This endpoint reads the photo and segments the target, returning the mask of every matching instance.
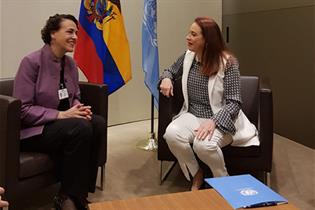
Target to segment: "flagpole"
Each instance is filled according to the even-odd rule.
[[[157,29],[156,31],[157,24],[157,16],[156,18],[157,7],[156,0],[144,0],[144,10],[142,26],[142,67],[145,74],[144,82],[147,87],[151,93],[151,130],[149,134],[149,138],[147,140],[143,140],[137,144],[138,147],[145,150],[157,150],[157,142],[155,138],[154,127],[154,105],[158,106],[157,105],[158,101],[159,93],[157,89],[157,85],[159,80],[159,62],[158,58],[157,37]]]
[[[155,139],[154,126],[154,97],[152,93],[151,95],[151,138]]]
[[[151,129],[150,134],[148,139],[140,141],[137,145],[138,148],[149,151],[153,151],[157,150],[158,145],[157,144],[157,140],[155,139],[154,124],[154,97],[152,93],[151,98]]]

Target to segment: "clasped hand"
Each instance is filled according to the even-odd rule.
[[[196,138],[200,140],[205,140],[207,136],[209,141],[210,140],[213,134],[214,130],[216,126],[215,122],[211,119],[209,119],[201,123],[201,125],[195,130],[195,134]]]
[[[79,104],[75,105],[69,109],[65,111],[60,111],[57,118],[59,119],[74,118],[83,118],[89,120],[91,120],[92,113],[91,108],[91,106],[85,106],[82,104]]]
[[[167,78],[164,78],[161,82],[160,87],[160,91],[164,96],[168,97],[173,96],[173,85],[171,79]]]
[[[1,186],[0,188],[0,208],[4,207],[8,207],[9,205],[9,203],[8,202],[1,199],[1,196],[4,192],[4,190]]]

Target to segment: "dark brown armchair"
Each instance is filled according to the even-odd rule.
[[[227,146],[223,148],[224,157],[229,174],[235,174],[250,173],[267,183],[267,174],[271,172],[272,160],[273,138],[273,111],[272,92],[267,83],[263,83],[257,76],[241,76],[241,91],[243,103],[242,105],[242,109],[251,122],[257,127],[259,132],[260,146],[240,147]],[[159,103],[158,143],[158,158],[161,162],[160,181],[163,182],[166,178],[172,167],[165,173],[161,170],[163,169],[162,165],[163,161],[176,161],[176,159],[170,151],[166,142],[163,137],[167,126],[175,115],[179,112],[183,102],[183,98],[181,88],[181,81],[180,79],[174,82],[174,97],[168,98],[160,94]]]
[[[12,98],[13,83],[13,79],[0,81],[0,158],[0,186],[4,187],[6,190],[4,197],[10,204],[10,209],[15,209],[18,201],[30,193],[58,182],[54,172],[54,164],[48,155],[41,153],[20,152],[20,142],[19,138],[20,128],[20,113],[21,101],[13,97]],[[85,82],[80,82],[80,86],[82,102],[92,106],[92,112],[100,115],[104,117],[106,123],[104,127],[107,133],[107,114],[108,106],[107,85],[103,85],[93,84]],[[104,181],[104,173],[107,154],[107,134],[105,144],[100,147],[99,154],[99,165],[101,169],[101,182],[100,187],[103,191]]]

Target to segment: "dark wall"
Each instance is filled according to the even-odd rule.
[[[258,75],[269,78],[272,86],[274,103],[274,127],[275,133],[283,136],[314,149],[315,147],[315,89],[315,35],[314,31],[315,25],[314,10],[315,12],[315,6],[307,6],[303,7],[244,13],[231,15],[223,15],[223,31],[226,36],[226,28],[229,27],[229,41],[228,45],[239,59],[240,63],[241,74],[246,75]]]

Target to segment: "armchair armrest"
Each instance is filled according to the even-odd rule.
[[[103,141],[104,145],[100,145],[99,152],[98,150],[99,155],[98,166],[102,166],[106,163],[107,159],[107,135],[108,115],[108,100],[107,85],[103,84],[97,84],[86,82],[79,82],[80,89],[81,93],[81,102],[87,105],[90,105],[93,113],[101,116],[104,118],[105,122],[104,128],[106,133],[105,132],[105,137],[106,139]]]
[[[170,123],[174,114],[173,113],[173,103],[174,98],[173,97],[169,97],[169,98],[160,93],[159,96],[159,119],[160,121],[159,126],[162,122],[164,128],[166,128],[169,123]],[[165,129],[164,130],[165,132]]]
[[[163,136],[167,127],[172,120],[173,117],[179,112],[182,107],[184,99],[183,100],[181,79],[179,78],[174,81],[173,86],[173,90],[174,96],[168,98],[164,96],[164,95],[160,93],[159,96],[159,110],[158,137],[158,160],[167,160],[171,161],[176,160],[176,159],[170,151],[167,144],[164,139]]]
[[[108,102],[107,85],[103,84],[97,84],[86,82],[84,82],[80,81],[79,83],[81,94],[81,100],[84,104],[89,105],[92,107],[92,112],[99,115],[103,116],[107,123],[108,107]]]
[[[175,160],[175,158],[171,152],[169,151],[168,146],[165,141],[163,137],[164,134],[167,127],[172,120],[173,114],[173,109],[174,97],[167,98],[167,97],[160,93],[159,96],[159,106],[158,117],[159,121],[158,126],[158,153],[157,151],[158,156],[158,160]]]
[[[269,159],[264,161],[270,163],[270,168],[272,164],[273,138],[273,101],[271,87],[268,79],[262,79],[260,82],[260,97],[259,116],[260,120],[258,125],[259,135],[261,143],[261,148],[263,153],[272,153],[264,156]],[[271,168],[270,169],[267,171],[271,171]]]
[[[17,180],[19,176],[19,168],[20,138],[20,117],[21,101],[13,97],[2,95],[0,95],[0,124],[1,122],[0,131],[0,186],[6,187],[7,182],[12,182],[12,180]]]

